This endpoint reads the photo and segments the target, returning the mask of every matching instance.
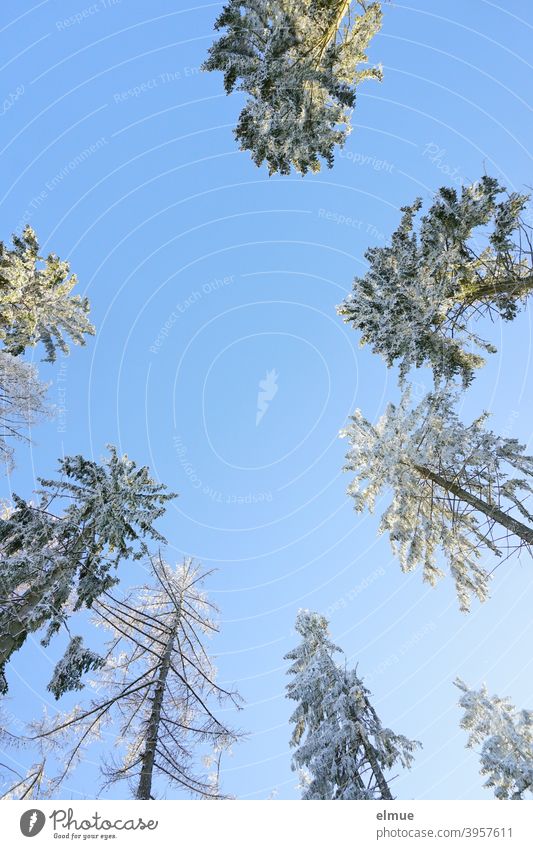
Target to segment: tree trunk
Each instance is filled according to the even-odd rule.
[[[393,797],[391,793],[382,771],[376,759],[372,746],[365,736],[362,735],[363,746],[366,757],[371,766],[373,774],[380,791],[382,800],[393,800]]]
[[[464,502],[470,505],[514,534],[528,544],[533,545],[533,529],[503,511],[499,508],[484,501],[463,488],[457,483],[425,467],[414,464],[414,468],[425,478],[433,482],[443,489],[451,493]]]
[[[342,21],[351,6],[352,0],[340,0],[338,7],[334,13],[334,17],[324,36],[319,54],[319,61],[322,61],[323,56],[332,40],[336,35]]]
[[[139,782],[136,794],[136,800],[150,800],[155,759],[158,740],[161,712],[168,675],[170,668],[175,638],[181,618],[181,607],[177,611],[160,664],[157,682],[155,688],[147,731],[144,752],[142,756],[142,765]]]
[[[372,745],[366,736],[364,727],[360,726],[360,730],[363,748],[367,759],[371,766],[374,777],[381,793],[381,799],[393,800],[388,784],[376,759]],[[380,726],[381,724],[376,712],[370,703],[366,695],[363,690],[363,699],[367,709],[372,716],[376,724]]]
[[[505,295],[517,299],[533,292],[533,273],[525,277],[512,277],[502,279],[495,281],[491,281],[490,277],[482,280],[477,285],[473,285],[460,291],[460,300],[471,303],[500,295]]]
[[[352,705],[352,715],[354,723],[357,725],[362,746],[367,760],[371,768],[373,776],[380,791],[382,799],[389,800],[394,800],[382,770],[376,758],[374,750],[366,734],[364,723],[359,720],[359,711]],[[374,709],[370,703],[363,689],[360,693],[365,708],[372,716],[377,726],[381,725],[380,721]]]

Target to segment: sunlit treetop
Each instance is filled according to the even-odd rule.
[[[286,696],[297,703],[290,720],[294,727],[290,745],[295,749],[291,765],[299,774],[303,800],[360,800],[393,798],[386,773],[399,766],[410,768],[418,743],[383,726],[370,701],[370,694],[355,670],[346,669],[346,661],[337,664],[334,656],[342,651],[329,638],[327,620],[320,614],[307,610],[299,610],[294,627],[302,639],[285,657],[291,662],[287,672],[290,677]]]
[[[76,274],[69,275],[69,264],[51,253],[44,259],[39,253],[39,245],[32,227],[26,226],[21,237],[13,235],[13,249],[8,249],[0,242],[0,339],[6,352],[17,356],[42,341],[46,351],[46,360],[52,362],[56,359],[57,349],[68,354],[67,338],[76,344],[85,345],[85,335],[94,335],[94,328],[88,319],[89,307],[88,298],[70,294],[77,283]]]
[[[215,24],[215,29],[226,31],[211,47],[203,69],[223,71],[225,92],[242,91],[249,95],[238,121],[235,134],[242,150],[249,150],[257,166],[266,161],[270,173],[289,174],[292,167],[302,173],[320,170],[320,160],[324,159],[330,168],[333,164],[335,147],[343,145],[351,129],[351,113],[355,104],[356,86],[366,78],[382,79],[381,68],[367,66],[366,49],[373,36],[380,30],[382,16],[380,3],[365,4],[348,0],[229,0]]]
[[[148,542],[164,543],[165,539],[153,525],[164,513],[168,501],[177,496],[153,478],[148,467],[138,465],[126,455],[120,456],[114,446],[109,446],[110,456],[99,462],[78,455],[64,457],[59,463],[60,478],[56,480],[39,479],[42,486],[33,501],[27,501],[14,494],[12,508],[3,510],[0,520],[0,586],[2,601],[0,612],[0,692],[7,692],[7,684],[3,672],[5,665],[32,633],[43,633],[42,644],[47,646],[54,634],[66,626],[73,611],[91,607],[96,600],[118,582],[117,568],[125,559],[140,560],[148,555]],[[59,686],[72,684],[77,674],[94,667],[95,656],[76,642],[70,645],[57,673],[54,677]]]
[[[495,352],[496,348],[473,332],[472,325],[482,316],[512,320],[533,289],[531,229],[524,224],[521,216],[529,196],[512,193],[504,195],[505,189],[493,178],[485,176],[478,183],[464,188],[459,194],[454,188],[441,187],[432,205],[416,226],[416,215],[422,207],[421,199],[404,208],[401,222],[387,246],[370,248],[365,255],[370,267],[364,276],[355,278],[352,292],[337,309],[345,320],[361,333],[361,344],[368,344],[385,359],[389,367],[398,362],[402,381],[411,368],[430,365],[437,380],[459,376],[466,386],[473,379],[474,370],[485,363],[478,351]]]
[[[487,414],[483,414],[466,427],[457,415],[458,388],[447,387],[425,397],[413,409],[408,388],[397,406],[390,404],[375,426],[357,410],[349,426],[341,433],[350,443],[345,469],[355,474],[348,490],[358,513],[367,508],[372,513],[382,493],[390,494],[390,503],[381,517],[380,532],[388,532],[391,544],[405,573],[422,566],[424,580],[433,585],[444,575],[439,563],[442,554],[454,580],[461,609],[468,612],[473,596],[483,601],[487,598],[489,576],[483,562],[488,553],[503,559],[503,553],[533,547],[533,517],[530,504],[533,478],[533,458],[517,440],[496,435],[486,427]]]
[[[533,711],[525,709],[517,710],[509,699],[490,695],[484,685],[478,691],[470,688],[458,677],[454,683],[463,692],[459,704],[464,710],[460,726],[469,732],[467,747],[477,749],[480,754],[480,773],[488,778],[484,786],[492,789],[496,798],[502,800],[508,799],[519,800],[531,798],[533,794]]]

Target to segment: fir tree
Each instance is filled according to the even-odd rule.
[[[213,617],[215,609],[200,587],[206,575],[189,559],[173,569],[159,557],[152,557],[153,583],[130,592],[127,597],[119,598],[107,590],[93,604],[94,620],[111,634],[105,663],[93,681],[98,695],[86,705],[78,705],[71,712],[34,724],[34,739],[39,741],[48,756],[55,752],[61,763],[60,773],[49,782],[49,792],[54,792],[84,756],[86,748],[111,726],[115,741],[115,756],[106,760],[102,767],[106,785],[127,781],[133,797],[141,800],[154,799],[156,781],[201,798],[222,798],[219,780],[220,757],[239,736],[215,716],[213,702],[238,703],[238,696],[216,684],[214,667],[204,644],[206,637],[217,630]],[[204,767],[199,766],[205,749]],[[214,773],[205,773],[214,765]]]
[[[356,411],[351,424],[340,434],[350,441],[345,470],[356,473],[347,493],[354,498],[356,511],[373,510],[377,498],[383,490],[392,491],[392,501],[382,516],[380,532],[388,531],[393,549],[398,554],[403,571],[410,571],[422,565],[424,579],[433,585],[443,574],[436,562],[437,550],[443,550],[455,582],[461,609],[469,610],[471,595],[485,601],[488,593],[488,574],[479,562],[483,548],[500,557],[503,540],[520,546],[533,544],[533,517],[524,504],[524,498],[530,494],[533,459],[516,440],[497,436],[485,427],[486,413],[467,426],[461,423],[454,409],[457,391],[445,388],[427,396],[412,410],[410,404],[410,393],[407,389],[397,407],[391,403],[375,427]]]
[[[52,253],[45,258],[39,255],[39,245],[32,227],[26,226],[21,237],[13,236],[13,249],[9,250],[0,242],[0,338],[6,352],[18,356],[28,348],[42,342],[46,351],[46,360],[52,362],[56,359],[58,349],[68,354],[67,336],[76,344],[85,344],[85,335],[94,333],[94,329],[88,319],[89,304],[87,298],[70,294],[77,282],[76,275],[69,275],[69,264]]]
[[[27,226],[21,237],[13,236],[13,249],[9,250],[0,241],[0,363],[0,459],[6,470],[12,469],[14,452],[12,441],[29,441],[28,431],[34,424],[53,414],[53,409],[45,401],[47,386],[40,382],[35,367],[19,358],[27,349],[40,343],[44,345],[47,361],[52,362],[56,359],[58,349],[68,354],[67,336],[77,344],[84,344],[86,335],[95,333],[88,319],[89,304],[87,299],[70,293],[78,281],[75,275],[69,276],[69,265],[51,253],[46,259],[39,255],[39,245],[32,227]]]
[[[176,496],[153,480],[147,467],[139,467],[125,455],[120,457],[114,447],[109,446],[110,456],[100,463],[77,456],[65,457],[59,464],[60,480],[39,479],[42,486],[36,503],[26,501],[15,495],[13,508],[0,521],[0,672],[15,651],[21,647],[30,634],[46,628],[42,643],[46,646],[73,610],[92,606],[93,601],[117,582],[116,571],[119,562],[128,558],[139,559],[147,554],[145,539],[165,541],[152,524],[164,513],[166,502]],[[84,671],[97,665],[99,661],[93,653],[82,648],[80,639],[74,637],[54,679],[53,691],[57,697],[67,687],[72,687]],[[2,690],[6,691],[7,685],[3,677]],[[63,502],[63,512],[57,509]]]
[[[398,763],[407,768],[412,764],[414,750],[419,744],[384,728],[369,700],[369,693],[354,671],[350,671],[336,663],[334,657],[340,650],[328,638],[327,621],[322,615],[302,609],[297,615],[295,627],[302,638],[300,644],[285,656],[292,662],[288,670],[291,680],[287,687],[287,696],[298,703],[290,721],[295,725],[290,744],[296,749],[291,766],[300,773],[303,800],[316,799],[393,799],[386,774]]]
[[[361,344],[368,344],[391,366],[398,361],[402,381],[412,367],[430,365],[437,380],[460,375],[465,386],[472,381],[474,370],[485,362],[475,348],[494,353],[494,346],[474,333],[471,326],[474,320],[484,315],[512,320],[533,289],[531,230],[522,223],[521,214],[529,196],[512,193],[503,199],[498,199],[504,189],[496,179],[485,176],[478,183],[462,189],[460,197],[455,189],[442,187],[416,231],[415,216],[422,206],[420,199],[403,209],[404,215],[388,246],[370,248],[365,255],[370,267],[364,276],[355,278],[352,292],[338,308],[345,321],[361,332]]]
[[[526,795],[533,796],[533,710],[517,710],[508,699],[489,695],[484,685],[478,690],[470,689],[459,677],[454,683],[464,692],[458,704],[465,710],[460,726],[469,732],[467,747],[472,748],[481,744],[480,758],[481,766],[480,774],[488,777],[484,786],[493,789],[496,798],[502,800],[507,799],[522,800]]]
[[[355,104],[356,86],[366,78],[382,79],[380,68],[359,68],[367,60],[366,51],[368,44],[381,27],[380,3],[367,4],[345,0],[229,0],[215,24],[216,30],[225,29],[225,33],[211,47],[204,69],[223,71],[226,94],[236,90],[246,92],[249,96],[240,115],[235,134],[242,150],[250,150],[254,162],[259,166],[266,160],[270,173],[289,174],[292,166],[303,174],[320,169],[320,156],[332,167],[335,146],[343,145],[350,130],[351,111]]]

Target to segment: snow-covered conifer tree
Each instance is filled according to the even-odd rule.
[[[12,469],[14,453],[13,441],[29,442],[29,428],[51,415],[52,411],[45,401],[47,386],[40,381],[34,366],[11,354],[0,350],[0,464],[7,470]]]
[[[320,169],[320,156],[332,167],[335,146],[343,145],[350,130],[351,111],[354,106],[356,86],[366,78],[381,79],[381,68],[359,67],[367,61],[366,50],[369,42],[381,27],[381,10],[379,2],[367,4],[354,0],[229,0],[215,24],[216,30],[225,29],[225,33],[212,46],[203,69],[223,71],[225,91],[240,90],[250,95],[240,115],[235,134],[242,150],[250,150],[255,164],[267,162],[270,173],[289,174],[292,166],[303,174]]]
[[[175,496],[153,480],[147,467],[139,467],[125,455],[121,457],[113,446],[109,446],[110,456],[100,463],[77,456],[65,457],[59,464],[60,480],[39,480],[42,485],[36,502],[26,501],[15,495],[13,508],[0,518],[0,659],[1,689],[5,692],[7,688],[3,670],[12,653],[22,646],[28,635],[47,627],[42,644],[47,645],[73,610],[92,606],[95,599],[117,582],[115,571],[120,561],[129,558],[139,559],[147,554],[145,537],[158,541],[165,541],[152,524],[164,513],[166,502]],[[54,693],[57,697],[65,688],[73,686],[83,672],[99,663],[97,656],[82,647],[79,638],[74,637],[55,677]]]
[[[55,361],[57,350],[68,353],[67,337],[77,344],[84,345],[86,334],[94,334],[94,329],[88,319],[89,304],[87,298],[70,294],[77,282],[76,275],[69,275],[69,264],[52,253],[45,258],[39,255],[39,246],[35,233],[28,225],[21,236],[13,236],[13,249],[9,250],[0,242],[0,337],[5,351],[18,356],[29,347],[42,342],[45,348],[47,361]]]
[[[489,695],[484,685],[478,690],[470,689],[459,677],[454,683],[464,692],[458,704],[465,710],[460,726],[470,733],[467,744],[470,749],[481,744],[480,758],[482,775],[488,776],[485,787],[493,788],[495,797],[500,800],[509,799],[519,800],[533,796],[533,710],[517,710],[508,699]]]
[[[220,757],[239,736],[214,714],[214,703],[238,704],[238,695],[215,684],[215,669],[205,647],[205,638],[218,629],[212,619],[216,610],[200,587],[205,576],[189,558],[173,569],[159,557],[151,557],[153,582],[119,598],[107,590],[93,603],[95,621],[111,633],[105,665],[98,670],[92,683],[98,693],[88,704],[76,706],[72,711],[34,724],[34,736],[49,757],[59,756],[60,773],[48,785],[49,792],[54,792],[83,756],[88,745],[99,739],[105,728],[113,740],[114,755],[106,755],[102,769],[106,785],[127,781],[133,797],[144,800],[153,798],[167,786],[201,798],[222,798],[219,780]]]
[[[357,410],[351,423],[341,434],[351,442],[345,469],[355,474],[347,493],[354,498],[356,511],[373,510],[377,496],[384,490],[392,491],[392,501],[382,516],[380,531],[388,531],[393,549],[398,554],[403,571],[411,571],[421,564],[424,577],[432,586],[443,573],[437,565],[436,553],[440,549],[447,559],[456,587],[461,609],[468,610],[473,595],[483,601],[487,597],[488,574],[479,562],[483,548],[500,557],[503,542],[510,546],[513,540],[519,546],[533,544],[533,517],[523,502],[532,492],[533,457],[526,455],[517,440],[497,436],[485,427],[487,415],[482,415],[468,426],[462,424],[453,408],[458,390],[448,387],[428,395],[412,410],[410,403],[410,391],[406,390],[398,406],[390,404],[377,424],[373,425]]]
[[[345,321],[361,332],[361,344],[368,344],[391,366],[398,360],[402,380],[412,367],[430,365],[437,380],[460,375],[465,386],[473,379],[474,370],[485,362],[475,348],[494,353],[494,346],[476,335],[471,326],[475,319],[486,314],[511,321],[533,288],[533,248],[530,229],[520,219],[528,196],[513,193],[499,200],[504,190],[496,179],[485,176],[477,184],[463,188],[460,195],[452,188],[441,188],[433,204],[422,218],[417,232],[414,219],[422,204],[421,199],[403,209],[404,215],[388,246],[370,248],[365,255],[370,267],[364,276],[355,278],[352,292],[338,308]]]
[[[0,242],[0,366],[0,462],[8,471],[13,465],[13,441],[29,441],[29,429],[43,418],[52,415],[54,409],[45,404],[46,386],[40,382],[35,367],[19,358],[28,348],[42,343],[46,351],[46,360],[52,363],[56,358],[57,349],[68,354],[67,336],[77,344],[84,344],[86,335],[95,333],[88,319],[89,304],[87,298],[70,294],[77,282],[76,275],[69,275],[69,265],[51,253],[46,259],[39,255],[39,245],[32,227],[27,226],[21,237],[13,236],[13,249],[8,249]]]
[[[355,672],[340,666],[335,660],[335,654],[341,651],[328,637],[328,622],[322,615],[306,610],[299,610],[295,626],[302,639],[299,645],[285,656],[292,662],[288,670],[291,680],[287,687],[287,697],[297,702],[297,706],[291,717],[294,728],[291,744],[295,749],[292,765],[300,774],[302,798],[306,800],[393,799],[386,774],[397,764],[409,768],[413,759],[413,752],[419,744],[384,728],[369,700],[369,693]]]

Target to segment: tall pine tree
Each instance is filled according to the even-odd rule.
[[[472,748],[481,744],[480,756],[481,774],[488,777],[484,787],[493,789],[495,797],[500,800],[509,799],[520,800],[533,797],[533,710],[517,710],[508,699],[489,695],[484,685],[478,691],[470,688],[459,678],[454,682],[463,693],[458,704],[464,709],[461,727],[469,732],[467,747]]]
[[[511,321],[533,289],[533,244],[530,227],[525,226],[521,215],[529,196],[512,193],[501,199],[504,189],[496,179],[485,176],[477,184],[463,188],[459,196],[454,188],[441,187],[434,202],[416,228],[415,216],[422,206],[420,199],[403,209],[404,215],[388,246],[370,248],[365,255],[370,267],[365,275],[354,279],[353,291],[337,309],[345,321],[361,332],[361,343],[370,345],[391,366],[398,361],[402,380],[412,367],[430,365],[437,380],[460,376],[465,385],[470,384],[475,370],[485,362],[475,348],[494,353],[494,345],[478,336],[471,327],[475,320],[485,315]]]
[[[290,744],[296,749],[292,761],[293,769],[299,771],[303,800],[393,799],[386,774],[397,764],[409,768],[413,759],[413,752],[419,744],[384,728],[369,700],[369,693],[355,672],[342,667],[335,660],[335,654],[341,651],[328,637],[327,620],[317,613],[302,609],[297,615],[295,627],[302,639],[298,646],[285,656],[292,662],[288,670],[291,680],[287,687],[287,697],[296,702],[297,706],[291,717],[294,729]]]
[[[0,690],[7,691],[4,668],[13,653],[22,646],[30,634],[46,629],[42,641],[45,646],[65,622],[72,611],[92,606],[93,601],[117,582],[116,567],[126,558],[140,559],[147,554],[146,539],[165,541],[152,524],[164,513],[166,501],[175,497],[165,486],[154,481],[147,467],[139,467],[125,455],[121,457],[113,446],[109,446],[110,456],[101,463],[78,456],[67,457],[59,462],[59,480],[40,480],[41,486],[36,503],[14,496],[14,507],[0,519]],[[61,666],[62,676],[56,676],[55,696],[75,685],[81,674],[99,663],[97,656],[82,647],[80,638],[73,638]]]
[[[34,724],[34,739],[40,742],[47,760],[58,757],[61,768],[55,778],[48,780],[47,793],[55,793],[84,756],[88,746],[99,740],[105,728],[114,741],[114,754],[105,753],[102,766],[106,786],[126,781],[134,798],[147,801],[167,787],[201,798],[222,798],[219,771],[221,755],[238,739],[238,734],[215,715],[216,706],[224,702],[238,707],[239,695],[216,684],[214,668],[205,644],[207,637],[217,630],[213,617],[217,611],[201,588],[206,574],[188,558],[174,569],[158,557],[151,557],[152,582],[119,597],[107,590],[93,603],[94,621],[111,634],[104,666],[98,669],[92,682],[97,694],[87,704],[78,705],[71,711]]]
[[[87,298],[70,294],[77,283],[76,275],[69,275],[69,264],[52,254],[42,258],[35,232],[28,225],[21,236],[13,235],[13,248],[9,249],[0,241],[0,461],[8,471],[12,467],[14,454],[13,441],[29,441],[29,430],[37,422],[52,415],[54,409],[45,403],[47,386],[40,382],[36,368],[20,357],[27,349],[42,343],[46,352],[46,360],[53,363],[59,350],[68,354],[67,338],[78,344],[84,344],[86,334],[94,334],[94,329],[88,318],[89,304]]]
[[[13,235],[13,249],[8,249],[0,241],[0,337],[5,351],[16,356],[22,354],[29,347],[42,343],[46,351],[46,359],[51,362],[56,359],[58,349],[64,353],[69,353],[67,338],[79,345],[85,344],[85,336],[94,334],[94,328],[88,319],[89,305],[88,298],[70,294],[77,283],[76,275],[69,275],[69,263],[61,260],[54,253],[42,258],[36,234],[28,225],[21,236]]]
[[[384,489],[392,493],[391,503],[381,518],[380,532],[388,531],[392,546],[405,572],[422,565],[424,579],[433,585],[443,574],[437,563],[437,551],[441,550],[448,562],[454,580],[461,609],[468,611],[472,595],[484,601],[488,593],[488,573],[479,562],[484,548],[501,558],[503,548],[533,545],[533,518],[524,501],[532,492],[533,459],[516,440],[497,436],[486,428],[486,413],[467,426],[461,423],[454,408],[457,390],[445,388],[427,396],[412,410],[410,402],[410,390],[406,390],[398,406],[391,404],[376,425],[372,425],[358,410],[342,434],[350,443],[345,470],[355,474],[347,493],[354,498],[356,511],[373,510],[377,498]]]
[[[204,69],[223,71],[225,89],[228,94],[235,89],[250,95],[240,115],[235,134],[242,150],[250,150],[254,161],[258,166],[267,161],[270,173],[289,174],[292,166],[303,174],[320,169],[320,157],[332,167],[335,147],[343,145],[350,130],[351,113],[355,103],[356,86],[366,78],[381,79],[381,68],[359,67],[367,62],[366,50],[369,42],[381,27],[381,10],[379,2],[367,4],[354,0],[229,0],[215,24],[216,30],[225,29],[225,33],[211,47]]]

